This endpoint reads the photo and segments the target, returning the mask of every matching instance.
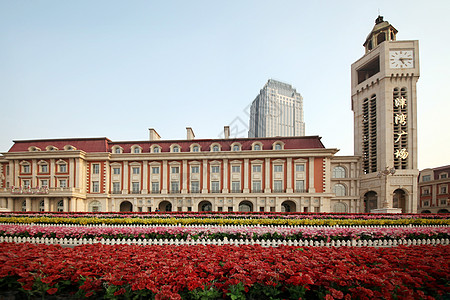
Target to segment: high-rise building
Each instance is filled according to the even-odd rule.
[[[265,137],[288,136],[305,136],[305,127],[303,113],[303,97],[291,85],[271,79],[269,79],[253,102],[250,109],[250,127],[248,137]]]

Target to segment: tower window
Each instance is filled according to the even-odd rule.
[[[358,84],[366,80],[371,77],[380,72],[380,61],[379,57],[376,57],[376,58],[369,62],[368,63],[357,70],[358,80]]]

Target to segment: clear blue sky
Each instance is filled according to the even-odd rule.
[[[353,155],[353,116],[350,103],[350,65],[365,53],[362,44],[372,28],[379,11],[398,31],[397,40],[419,39],[421,74],[418,85],[418,105],[419,169],[450,164],[450,138],[448,120],[450,101],[448,93],[450,62],[448,30],[450,26],[450,1],[233,1],[137,1],[81,1],[0,0],[0,152],[8,152],[13,140],[47,138],[80,137],[107,137],[115,141],[148,140],[148,128],[154,127],[164,139],[180,139],[186,136],[185,127],[192,126],[197,138],[217,138],[225,125],[233,125],[245,137],[248,124],[248,106],[270,77],[292,84],[304,98],[304,111],[307,135],[319,135],[327,148],[340,148],[339,155]]]

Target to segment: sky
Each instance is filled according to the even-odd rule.
[[[197,138],[220,138],[225,125],[232,126],[232,136],[247,137],[249,117],[249,105],[270,77],[290,84],[303,96],[306,135],[321,135],[324,147],[341,149],[337,155],[353,155],[353,113],[351,109],[350,66],[364,54],[363,44],[379,13],[398,30],[397,40],[419,40],[420,74],[418,85],[418,169],[450,165],[450,124],[446,120],[450,111],[448,88],[450,64],[450,41],[448,37],[450,1],[297,1],[198,0],[180,1],[120,1],[0,0],[0,152],[7,152],[15,140],[62,138],[106,137],[114,141],[141,141],[149,139],[149,128],[155,128],[163,139],[186,139],[186,127],[192,127]]]

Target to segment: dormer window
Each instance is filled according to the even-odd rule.
[[[219,144],[212,144],[211,147],[211,151],[214,152],[219,152],[221,149]]]
[[[160,146],[156,145],[152,145],[151,148],[151,152],[154,153],[160,153],[161,151],[161,150]]]
[[[282,146],[284,146],[281,142],[277,142],[273,144],[273,150],[281,150],[285,147]]]
[[[252,148],[254,151],[258,151],[262,150],[262,144],[258,142],[254,142],[256,143],[253,143]]]
[[[48,151],[57,151],[58,149],[59,148],[49,145],[51,146],[47,146],[46,149]]]
[[[119,146],[113,146],[112,149],[112,153],[119,154],[123,153],[123,148]]]
[[[142,152],[142,148],[138,145],[135,145],[131,147],[131,153],[133,153],[137,154]]]
[[[181,149],[179,145],[172,145],[171,148],[171,152],[176,153],[181,152]]]
[[[28,151],[31,152],[37,151],[41,151],[41,149],[35,146],[32,146],[28,148]]]
[[[231,146],[232,151],[240,151],[241,149],[241,144],[237,143],[232,144],[232,148]]]
[[[200,150],[199,146],[193,146],[192,148],[192,152],[199,152],[199,148]]]
[[[65,147],[64,145],[64,150],[68,151],[72,150],[76,150],[76,148],[74,146],[70,145],[66,145]]]

